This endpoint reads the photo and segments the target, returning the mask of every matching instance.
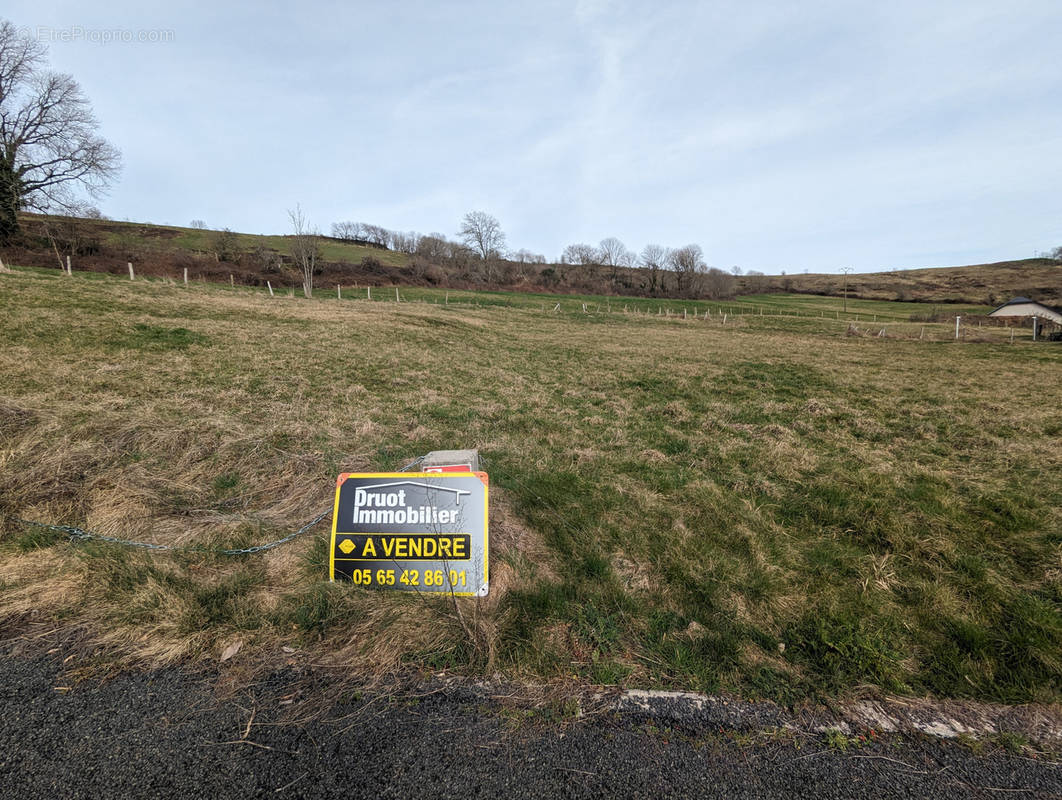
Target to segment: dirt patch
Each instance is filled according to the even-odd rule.
[[[642,593],[650,591],[653,586],[652,574],[648,565],[634,560],[621,553],[616,553],[612,558],[610,563],[614,572],[626,590]]]

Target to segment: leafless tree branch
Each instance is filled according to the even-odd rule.
[[[318,247],[319,231],[315,228],[311,227],[304,214],[300,204],[293,210],[287,210],[293,228],[291,251],[294,259],[302,274],[304,296],[308,298],[312,296],[314,274],[318,257]]]
[[[16,225],[15,212],[21,208],[70,212],[77,207],[76,193],[79,189],[96,198],[120,172],[121,160],[118,150],[97,133],[98,123],[80,86],[70,75],[48,71],[44,67],[47,50],[43,45],[22,34],[7,20],[0,23],[0,236],[10,235]]]

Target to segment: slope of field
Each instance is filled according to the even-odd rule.
[[[926,693],[1017,702],[1062,700],[1062,426],[1050,388],[1062,384],[1062,347],[1027,339],[954,342],[951,324],[910,324],[908,307],[863,301],[847,315],[829,298],[751,298],[742,304],[700,306],[613,299],[552,297],[403,290],[401,300],[274,297],[255,291],[21,269],[0,276],[0,512],[25,518],[73,524],[113,536],[204,548],[239,547],[278,538],[328,508],[337,472],[393,469],[432,449],[473,446],[482,452],[492,479],[491,596],[459,602],[328,584],[325,526],[270,552],[229,558],[189,549],[172,555],[81,541],[5,519],[0,534],[0,628],[10,633],[79,626],[107,659],[133,662],[215,657],[240,642],[242,659],[279,651],[280,644],[307,648],[316,662],[375,671],[415,668],[735,692],[787,701],[862,692]]]
[[[912,301],[923,303],[975,303],[996,306],[1016,296],[1027,296],[1048,304],[1062,304],[1062,263],[1051,259],[1033,258],[997,263],[965,266],[899,270],[892,272],[850,274],[847,279],[848,296],[866,299]],[[743,291],[764,292],[797,292],[841,297],[844,291],[845,279],[842,274],[824,274],[818,273],[787,276],[746,276],[739,279]]]

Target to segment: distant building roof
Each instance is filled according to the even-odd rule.
[[[1047,317],[1058,321],[1062,320],[1062,310],[1051,307],[1039,302],[1023,296],[1018,296],[1001,305],[989,312],[990,317],[1003,309],[1013,305],[1029,305],[1037,307],[1045,312]],[[1033,313],[1027,316],[1034,316]]]

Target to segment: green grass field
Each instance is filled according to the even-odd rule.
[[[329,506],[337,472],[393,469],[432,449],[479,447],[492,479],[491,597],[460,602],[328,584],[326,526],[270,553],[228,558],[188,550],[171,555],[82,542],[5,520],[0,531],[0,628],[12,634],[58,627],[83,629],[110,662],[134,663],[215,657],[232,641],[244,642],[239,658],[266,663],[285,645],[310,649],[316,662],[376,672],[407,668],[727,692],[788,702],[881,692],[1021,702],[1062,700],[1062,425],[1056,394],[1062,382],[1062,347],[998,329],[967,329],[956,343],[953,325],[909,322],[925,305],[850,300],[847,315],[835,298],[764,296],[719,304],[400,289],[401,303],[385,290],[294,299],[242,289],[19,269],[0,278],[0,512],[80,526],[109,535],[202,547],[241,546],[278,538]]]

